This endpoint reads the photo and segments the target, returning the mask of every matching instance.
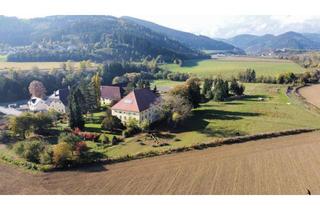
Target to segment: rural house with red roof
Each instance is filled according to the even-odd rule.
[[[116,104],[111,108],[112,112],[112,115],[117,117],[124,123],[128,122],[129,118],[135,119],[139,122],[146,120],[150,123],[154,122],[159,119],[157,111],[159,109],[160,101],[160,97],[152,91],[148,89],[135,89],[122,99]]]
[[[100,88],[101,96],[101,100],[100,98],[101,104],[102,105],[109,105],[115,102],[116,102],[120,101],[123,95],[124,91],[121,87],[117,86],[101,86]]]

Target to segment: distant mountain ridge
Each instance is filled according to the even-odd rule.
[[[261,36],[252,35],[248,34],[244,34],[236,36],[227,40],[226,41],[244,50],[249,54],[258,54],[263,53],[270,52],[283,49],[296,50],[320,50],[320,34],[303,33],[305,34],[290,31],[276,36],[274,35],[268,34]]]
[[[192,34],[192,33],[185,32],[173,29],[163,26],[147,21],[131,17],[125,16],[120,18],[126,20],[127,20],[151,29],[152,30],[165,35],[169,37],[169,38],[180,42],[188,47],[189,47],[196,50],[207,50],[224,51],[237,54],[243,54],[244,52],[243,50],[225,42],[216,40],[205,36]]]

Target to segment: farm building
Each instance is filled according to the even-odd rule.
[[[123,96],[124,92],[123,88],[122,88],[118,86],[102,86],[100,87],[101,97],[101,105],[109,105],[116,102],[120,101]]]
[[[122,99],[116,104],[111,108],[112,112],[112,115],[117,117],[124,123],[129,122],[127,121],[131,118],[135,119],[139,122],[146,120],[150,123],[156,121],[159,117],[157,112],[161,98],[152,91],[148,89],[135,89]]]

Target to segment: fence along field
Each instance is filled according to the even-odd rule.
[[[104,166],[99,165],[76,171],[70,171],[41,174],[33,174],[5,165],[0,164],[0,194],[306,194],[308,189],[314,194],[320,194],[320,174],[317,169],[320,156],[320,132],[296,135],[223,146],[199,151],[195,151],[157,157]]]

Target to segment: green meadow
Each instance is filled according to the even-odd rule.
[[[305,109],[301,103],[295,99],[286,95],[286,86],[274,84],[245,84],[247,97],[237,100],[222,102],[216,102],[212,101],[203,104],[198,108],[193,110],[192,116],[188,119],[184,126],[172,132],[163,131],[163,137],[159,137],[159,141],[163,141],[169,144],[161,147],[153,147],[152,142],[149,144],[141,145],[141,141],[147,142],[152,140],[145,140],[145,135],[139,135],[135,137],[127,139],[119,145],[106,148],[106,154],[111,157],[114,157],[141,152],[165,150],[171,148],[185,146],[197,143],[212,141],[219,138],[243,135],[249,135],[261,133],[287,130],[301,128],[318,128],[320,124],[320,116]]]
[[[225,78],[229,78],[232,76],[237,76],[239,72],[243,72],[248,68],[254,69],[258,77],[262,75],[267,76],[276,76],[280,74],[286,72],[301,73],[305,70],[297,64],[287,60],[273,59],[266,58],[234,57],[227,57],[223,58],[204,60],[189,60],[185,61],[182,67],[176,64],[166,64],[162,66],[174,72],[189,73],[202,77],[215,76],[219,75]]]

